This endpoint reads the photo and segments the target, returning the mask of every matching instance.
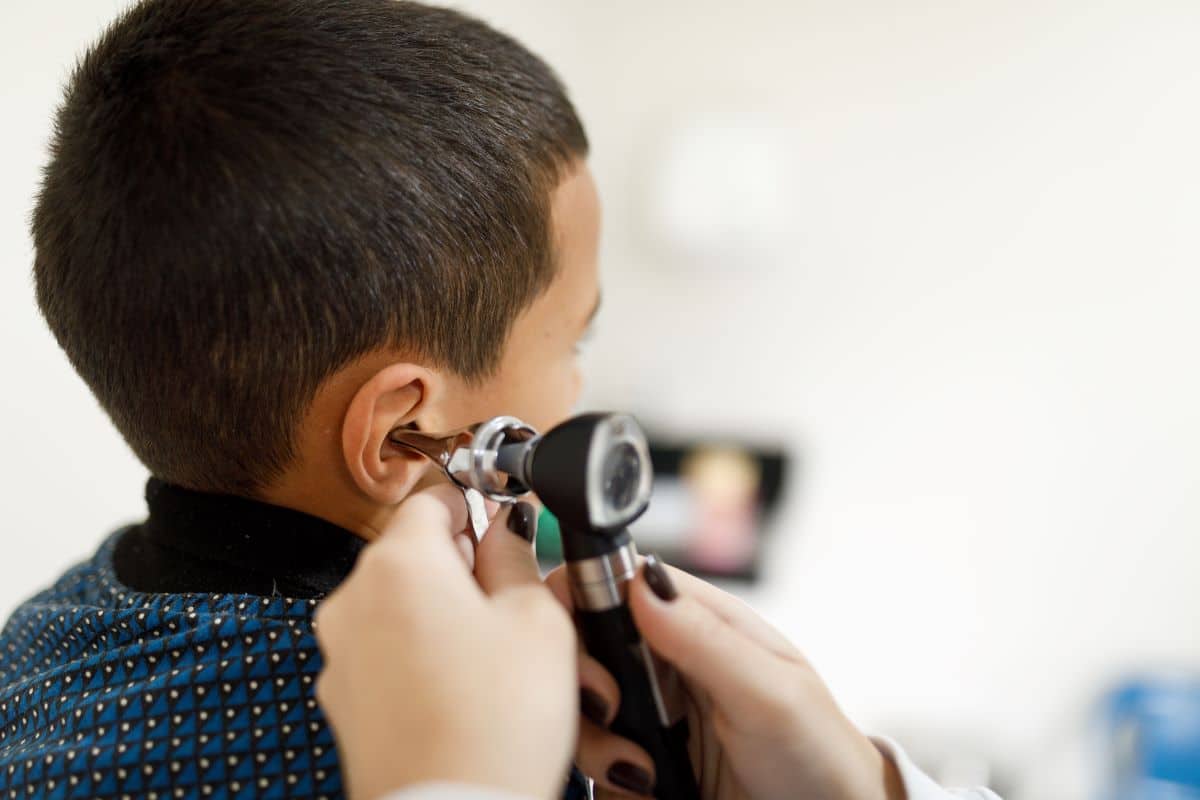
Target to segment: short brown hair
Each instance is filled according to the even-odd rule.
[[[143,0],[116,20],[80,61],[66,88],[33,221],[37,299],[47,322],[73,364],[140,459],[158,478],[195,489],[251,495],[280,475],[294,456],[294,433],[322,381],[355,358],[383,346],[402,346],[470,380],[494,373],[513,318],[547,286],[556,271],[550,225],[550,192],[589,143],[560,81],[544,62],[508,36],[456,11],[391,0]]]

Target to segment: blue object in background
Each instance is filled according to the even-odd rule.
[[[1103,733],[1111,772],[1102,796],[1106,800],[1200,800],[1200,676],[1149,676],[1121,683],[1104,697],[1102,709]]]

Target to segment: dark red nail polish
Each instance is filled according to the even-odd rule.
[[[531,503],[519,502],[514,504],[508,516],[507,525],[510,531],[527,541],[532,543],[536,535],[536,513]]]
[[[658,598],[669,603],[679,595],[665,567],[657,555],[652,554],[647,557],[645,564],[644,572],[647,583]]]
[[[645,770],[628,762],[618,761],[609,768],[606,774],[608,781],[617,786],[634,793],[645,796],[650,796],[653,786],[650,776]]]

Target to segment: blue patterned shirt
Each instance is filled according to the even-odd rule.
[[[336,748],[312,688],[322,663],[310,623],[317,601],[346,574],[362,543],[330,536],[329,523],[291,511],[244,500],[193,493],[150,482],[151,520],[109,536],[92,557],[17,608],[0,635],[0,800],[24,798],[334,798],[344,796]],[[263,559],[281,543],[260,547],[248,527],[268,531],[264,537],[288,537],[293,549],[323,542],[275,571]],[[572,800],[585,796],[584,779],[573,771],[564,796]],[[237,585],[278,590],[260,594],[228,590]],[[135,590],[117,576],[136,578],[145,585]],[[188,591],[161,591],[162,585],[191,586]],[[156,527],[170,530],[175,539],[155,534]],[[222,591],[198,591],[206,582]],[[327,539],[343,552],[329,553]]]

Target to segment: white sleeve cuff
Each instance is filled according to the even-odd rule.
[[[390,793],[379,800],[533,800],[527,796],[514,794],[506,791],[474,785],[437,782],[439,783],[423,783]]]
[[[992,790],[981,787],[962,789],[947,789],[940,786],[916,766],[897,743],[885,737],[871,736],[871,740],[884,756],[890,759],[896,766],[906,793],[907,800],[1001,800]]]

